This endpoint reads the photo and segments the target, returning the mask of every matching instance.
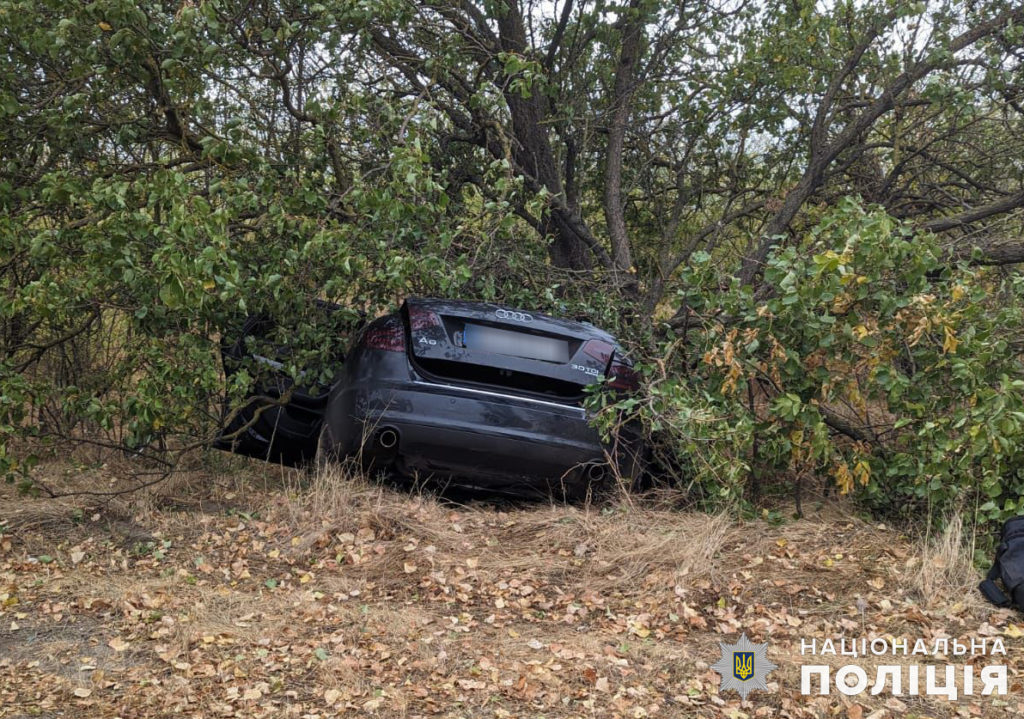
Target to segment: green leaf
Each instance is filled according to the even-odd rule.
[[[164,305],[171,309],[180,309],[184,304],[184,288],[180,280],[173,276],[166,279],[160,288],[159,296]]]

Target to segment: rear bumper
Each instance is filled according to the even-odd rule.
[[[580,407],[484,390],[427,382],[411,372],[406,380],[380,379],[340,384],[329,402],[326,422],[328,446],[341,455],[363,452],[364,458],[398,462],[404,470],[464,478],[482,486],[496,486],[521,482],[553,483],[579,480],[587,465],[604,462],[604,451],[597,431],[588,424],[586,412]],[[398,434],[397,446],[385,448],[373,440],[386,428]]]

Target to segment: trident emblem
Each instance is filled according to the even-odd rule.
[[[754,671],[754,652],[734,652],[734,668],[733,673],[736,678],[744,682],[751,677]]]

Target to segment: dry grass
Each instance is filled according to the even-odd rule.
[[[287,705],[309,715],[446,716],[639,716],[638,707],[651,716],[846,716],[849,697],[798,697],[802,637],[965,636],[986,623],[1000,633],[1010,618],[975,603],[969,541],[960,517],[935,541],[915,543],[890,529],[853,518],[840,506],[821,506],[816,517],[776,526],[672,509],[670,503],[623,499],[594,505],[459,503],[375,485],[346,464],[304,473],[252,464],[242,476],[234,465],[185,473],[147,497],[117,505],[117,521],[171,544],[164,559],[135,550],[111,516],[113,508],[70,499],[56,502],[21,498],[0,487],[5,519],[16,529],[0,591],[15,592],[20,603],[0,615],[0,672],[16,666],[17,682],[32,680],[10,716],[48,710],[33,697],[52,696],[55,705],[76,707],[70,688],[87,686],[110,705],[91,705],[81,717],[188,715],[279,716]],[[756,712],[718,691],[718,678],[707,666],[717,658],[718,642],[741,631],[770,644],[771,658],[779,664],[772,693],[756,695]],[[920,716],[954,717],[957,707],[923,697],[904,702]],[[275,707],[226,701],[228,686],[285,702]],[[873,711],[885,709],[886,696],[857,698]],[[23,613],[18,631],[6,629],[13,611]],[[850,662],[848,657],[814,657],[812,663]],[[86,506],[102,517],[75,522]],[[881,658],[880,663],[917,662],[918,657]],[[95,665],[106,676],[98,680],[80,667]],[[33,563],[44,547],[53,564]],[[1006,716],[986,704],[979,716]],[[875,657],[857,663],[870,670]]]
[[[302,486],[295,484],[267,510],[293,528],[292,551],[300,555],[332,542],[332,536],[370,531],[375,539],[428,548],[435,557],[476,555],[478,569],[495,576],[512,571],[539,575],[575,591],[639,593],[650,578],[665,576],[691,581],[714,571],[719,550],[736,527],[727,514],[709,515],[651,508],[630,500],[598,505],[529,504],[508,506],[484,504],[460,505],[442,502],[425,495],[400,493],[365,480],[352,465],[330,465],[319,469]],[[386,577],[402,556],[387,552],[365,565],[365,572]],[[477,541],[486,533],[483,546]]]
[[[949,518],[942,533],[938,537],[926,536],[920,540],[917,554],[912,563],[917,565],[912,577],[912,587],[923,603],[931,606],[969,601],[981,604],[981,599],[976,589],[979,579],[977,570],[973,564],[975,535],[966,531],[962,514],[956,513]]]

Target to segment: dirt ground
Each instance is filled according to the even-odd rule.
[[[984,605],[973,588],[978,578],[955,530],[943,543],[925,545],[835,507],[818,507],[811,517],[774,526],[624,501],[594,506],[455,504],[354,480],[333,470],[313,477],[228,463],[221,469],[196,471],[132,498],[82,495],[54,501],[21,497],[11,486],[0,487],[0,717],[531,717],[839,717],[843,718],[1021,716],[1024,617]],[[936,638],[1003,640],[1007,655],[973,657],[972,665],[1007,664],[1010,693],[1001,697],[976,694],[951,701],[940,697],[882,694],[803,696],[800,691],[800,664],[860,665],[873,680],[878,664],[964,664],[966,656],[801,656],[801,639],[924,639],[931,649]],[[733,691],[719,692],[719,642],[735,642],[744,631],[779,666],[745,702]],[[64,469],[60,485],[102,490],[117,485],[108,468]]]

